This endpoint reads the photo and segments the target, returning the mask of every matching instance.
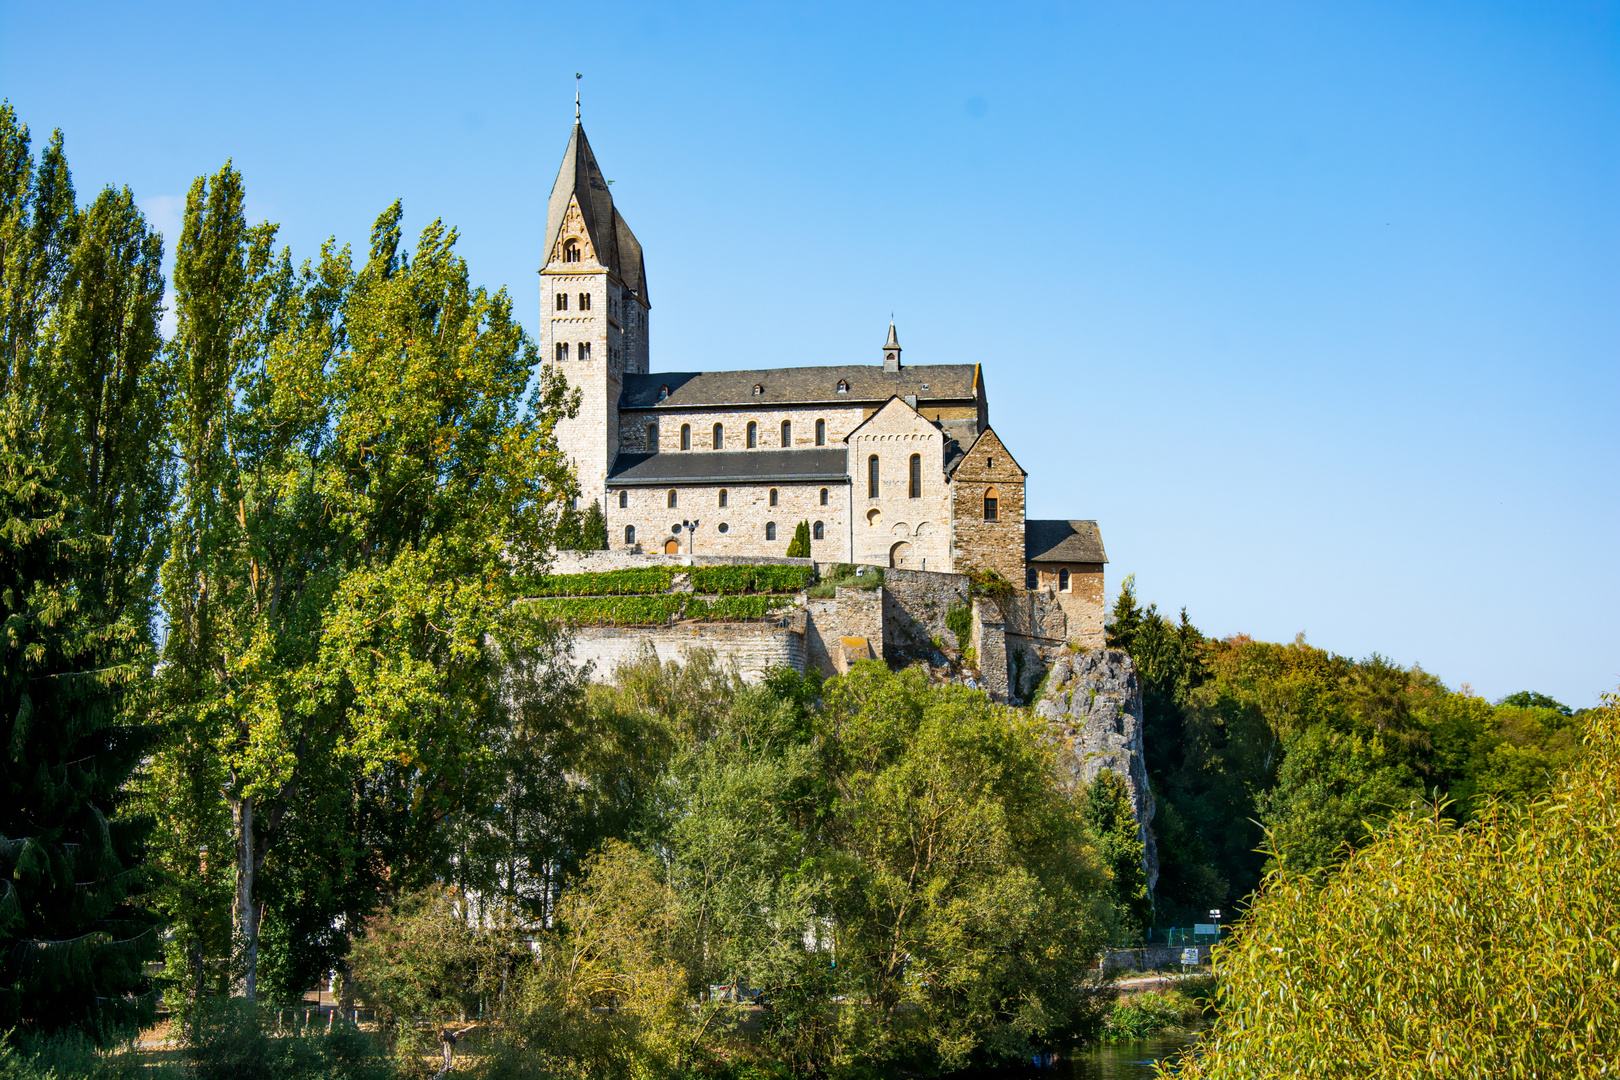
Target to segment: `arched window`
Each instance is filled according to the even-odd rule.
[[[1026,568],[1026,589],[1033,591],[1039,587],[1039,572],[1033,567]]]
[[[659,448],[658,425],[655,423],[647,425],[647,450],[650,452],[656,452]]]
[[[765,528],[765,540],[772,541],[776,540],[777,531],[775,522],[767,522]]]
[[[680,431],[680,448],[683,450],[691,450],[691,428],[689,424],[682,424]]]
[[[591,346],[589,342],[580,342],[577,348],[577,356],[580,361],[589,361],[591,353]]]
[[[817,541],[824,539],[824,522],[817,520],[812,527],[812,538]]]
[[[628,502],[628,491],[621,490],[618,494],[618,505],[620,509],[627,508]]]
[[[674,489],[670,489],[667,493],[667,506],[670,508],[677,508],[677,491]]]
[[[753,395],[758,396],[762,395],[764,391],[764,388],[762,384],[754,384],[752,391]]]
[[[849,384],[844,380],[839,380],[837,387],[837,393],[843,394],[849,392]]]
[[[670,389],[667,385],[661,385],[659,389],[658,400],[663,401],[669,397]]]
[[[568,293],[558,293],[555,297],[555,309],[559,311],[568,311]]]
[[[826,488],[821,488],[819,494],[819,504],[825,506],[829,504],[829,490]]]
[[[876,454],[869,456],[868,467],[868,498],[877,498],[879,494],[879,458]]]
[[[1058,580],[1058,590],[1062,592],[1068,592],[1070,588],[1071,573],[1067,568],[1059,569]]]
[[[757,448],[757,424],[754,422],[748,422],[746,430],[746,444],[747,448]]]
[[[773,488],[768,491],[768,505],[774,507],[778,505],[778,490]]]
[[[565,342],[560,342],[555,345],[555,357],[558,362],[566,362],[569,358],[569,345]]]
[[[983,518],[987,521],[998,521],[999,490],[994,487],[988,487],[984,495],[983,502]]]
[[[815,427],[815,445],[822,446],[826,444],[826,423],[824,419],[817,419]]]
[[[910,456],[909,469],[909,498],[921,498],[922,477],[921,456],[917,453]]]
[[[564,244],[563,253],[563,261],[568,262],[577,262],[581,261],[581,251],[580,246],[577,240],[573,238],[569,238]]]
[[[718,450],[723,449],[724,444],[723,429],[723,425],[719,423],[713,424],[712,435],[712,441],[713,449]]]
[[[728,506],[728,489],[719,489],[718,496],[718,506],[724,508]]]
[[[626,525],[624,531],[624,541],[626,545],[634,545],[636,532],[634,525]]]
[[[579,293],[578,310],[585,311],[591,310],[591,293]]]
[[[788,419],[781,422],[781,447],[788,448],[792,446],[791,428],[791,423]]]

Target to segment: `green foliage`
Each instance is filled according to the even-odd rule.
[[[748,565],[728,565],[692,567],[691,578],[694,591],[704,594],[783,593],[800,591],[816,579],[814,567],[773,564]]]
[[[965,604],[953,604],[947,611],[945,618],[946,627],[954,634],[959,648],[966,648],[971,638],[972,624],[972,608]]]
[[[571,625],[605,624],[619,626],[658,625],[680,617],[688,598],[680,595],[660,595],[655,596],[603,597],[574,597],[530,600],[526,606],[543,613],[545,617]]]
[[[674,575],[674,570],[666,566],[660,566],[585,573],[543,576],[537,579],[530,593],[538,597],[609,596],[622,595],[650,595],[668,592]]]
[[[1112,874],[1112,894],[1120,929],[1131,939],[1149,926],[1153,912],[1143,864],[1144,850],[1127,786],[1117,773],[1105,767],[1084,790],[1083,800],[1084,813],[1092,835],[1096,839],[1102,861]]]
[[[810,527],[808,521],[801,521],[796,527],[794,536],[786,552],[786,557],[793,558],[809,558],[811,554],[811,544]]]
[[[765,595],[747,596],[724,596],[711,599],[695,596],[688,600],[683,614],[685,618],[712,621],[744,620],[761,618],[792,603],[792,597]]]
[[[971,594],[989,597],[999,604],[1011,598],[1015,591],[1015,586],[996,570],[967,567],[963,571],[969,578]]]
[[[1390,817],[1375,840],[1329,870],[1296,870],[1284,856],[1248,914],[1216,954],[1223,980],[1220,1019],[1173,1075],[1185,1077],[1467,1077],[1611,1075],[1620,1064],[1620,987],[1613,974],[1620,949],[1620,870],[1611,855],[1620,809],[1612,794],[1620,782],[1620,710],[1610,706],[1588,717],[1586,752],[1547,798],[1516,806],[1489,800],[1461,827],[1439,811]]]
[[[1169,991],[1150,991],[1123,996],[1116,1001],[1105,1022],[1103,1036],[1106,1041],[1119,1042],[1139,1040],[1166,1030],[1192,1026],[1203,1018],[1203,1007],[1189,995],[1173,990]]]
[[[584,546],[583,521],[578,511],[574,509],[572,500],[567,500],[563,505],[559,512],[554,534],[554,543],[557,550],[572,551],[581,550]]]
[[[218,999],[197,1010],[194,1023],[189,1027],[184,1048],[188,1076],[197,1080],[389,1080],[399,1074],[373,1038],[348,1023],[335,1024],[332,1032],[315,1034],[274,1037],[268,1032],[269,1011],[246,999]]]
[[[581,521],[579,534],[580,538],[579,544],[580,550],[606,550],[608,546],[608,537],[606,521],[599,500],[594,500]]]
[[[832,598],[839,587],[859,588],[871,590],[881,587],[884,581],[884,572],[882,568],[869,566],[857,566],[853,564],[837,564],[828,578],[818,584],[810,586],[806,592],[810,598]]]

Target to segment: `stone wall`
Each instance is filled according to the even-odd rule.
[[[805,641],[806,670],[816,670],[826,677],[845,673],[852,660],[862,658],[885,659],[886,599],[884,588],[868,590],[840,585],[833,598],[807,599],[807,620]],[[856,640],[867,641],[866,657],[852,644]]]
[[[993,702],[1005,703],[1009,701],[1009,673],[1006,635],[999,605],[985,597],[975,597],[972,606],[973,617],[970,647],[976,652],[981,684]]]
[[[853,560],[883,567],[944,570],[950,568],[951,520],[950,488],[944,473],[944,434],[903,400],[892,399],[847,438],[852,504]],[[910,460],[913,455],[920,457],[920,486],[918,496],[910,495]],[[869,466],[871,457],[879,459],[878,486],[875,495],[870,488]]]
[[[617,550],[597,551],[560,551],[555,553],[551,569],[551,573],[564,574],[597,572],[654,566],[702,566],[756,564],[815,566],[813,560],[778,556],[735,556],[699,554],[691,556],[684,553],[677,555]]]
[[[883,635],[886,655],[898,658],[921,658],[935,651],[932,642],[936,638],[959,649],[967,647],[968,642],[957,642],[944,621],[951,607],[968,604],[970,580],[962,574],[885,569],[884,592],[885,601]]]
[[[1104,588],[1104,565],[1100,563],[1040,563],[1031,565],[1030,573],[1035,574],[1037,590],[1051,593],[1068,616],[1068,638],[1082,649],[1099,648],[1105,644],[1104,623],[1106,604]],[[1062,570],[1069,570],[1068,589],[1062,589]]]
[[[1024,521],[1025,517],[1025,474],[992,429],[981,434],[952,475],[952,570],[977,568],[997,571],[1016,587],[1025,581]],[[985,497],[991,487],[998,492],[997,520],[985,519]]]
[[[858,404],[844,405],[785,403],[767,406],[737,406],[702,409],[649,409],[625,410],[620,417],[620,438],[623,449],[638,452],[648,451],[647,425],[657,424],[658,452],[681,452],[681,425],[690,426],[691,450],[713,452],[713,426],[718,423],[723,428],[722,450],[747,452],[746,427],[751,421],[757,425],[757,449],[781,449],[780,424],[784,419],[791,423],[792,448],[815,448],[815,421],[826,421],[826,447],[839,447],[843,439],[866,418],[868,412]]]
[[[844,484],[823,482],[802,484],[681,485],[627,488],[609,493],[608,523],[610,548],[627,549],[625,526],[635,527],[634,545],[646,552],[662,552],[670,539],[677,539],[682,553],[739,557],[784,556],[799,522],[823,523],[823,540],[812,540],[812,555],[821,560],[847,561],[848,492]],[[701,522],[695,537],[671,527],[691,518]],[[776,539],[766,539],[766,524],[776,524]],[[670,490],[676,493],[676,507],[668,507]],[[777,506],[770,506],[770,492],[776,491]],[[720,506],[720,492],[724,491],[726,506]]]
[[[609,681],[619,664],[639,658],[650,647],[661,661],[686,662],[693,651],[701,649],[713,650],[722,665],[733,664],[746,681],[758,681],[769,667],[786,666],[798,671],[805,671],[805,615],[801,608],[785,619],[755,623],[681,623],[668,627],[579,627],[574,630],[573,655],[577,663],[593,665],[591,676],[596,681]]]

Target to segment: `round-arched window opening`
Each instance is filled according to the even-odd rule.
[[[746,444],[747,448],[757,448],[757,436],[758,430],[757,423],[753,422],[748,422],[746,429]]]
[[[821,520],[813,523],[812,532],[812,537],[815,541],[824,539],[824,524]]]
[[[994,487],[988,487],[985,492],[983,499],[983,518],[987,521],[994,521],[999,520],[999,504],[1000,498],[998,489]]]
[[[778,489],[769,489],[768,496],[768,505],[774,507],[778,505]]]
[[[635,545],[636,530],[634,525],[626,525],[624,531],[624,541],[626,545]]]
[[[577,239],[569,238],[565,243],[563,249],[563,261],[568,262],[577,262],[581,261],[581,249]]]
[[[727,507],[728,505],[728,489],[720,489],[718,493],[718,500],[717,505],[722,508]]]
[[[628,492],[621,490],[618,494],[618,504],[619,508],[627,508],[628,502]]]
[[[777,531],[775,522],[767,522],[765,528],[765,540],[772,541],[776,540]]]
[[[821,488],[819,494],[819,504],[825,506],[829,504],[829,490],[826,488]]]
[[[815,445],[822,446],[826,444],[826,422],[822,419],[817,419],[815,427]]]
[[[689,424],[682,424],[680,431],[680,446],[682,450],[690,450],[692,445],[691,434],[691,428]]]
[[[1059,570],[1058,579],[1058,589],[1062,592],[1068,592],[1070,588],[1071,572],[1066,568]]]
[[[677,508],[677,491],[674,489],[670,489],[667,493],[667,504],[668,508]]]
[[[784,448],[790,448],[792,444],[791,431],[791,422],[788,420],[783,420],[780,425],[781,433],[781,446]]]
[[[723,449],[724,444],[723,425],[719,423],[713,424],[712,435],[712,443],[713,449],[718,450]]]

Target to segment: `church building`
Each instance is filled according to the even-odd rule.
[[[597,500],[604,510],[612,550],[695,555],[783,556],[800,521],[810,523],[813,559],[919,570],[995,570],[1016,586],[1052,591],[1066,609],[1072,601],[1094,619],[1102,600],[1103,546],[1094,520],[1025,521],[1026,472],[992,425],[983,366],[976,364],[907,364],[893,323],[880,351],[845,365],[706,372],[651,371],[648,284],[641,245],[618,211],[581,126],[576,123],[549,200],[541,284],[541,351],[584,396],[577,417],[558,425],[559,444],[573,461],[585,506]]]

